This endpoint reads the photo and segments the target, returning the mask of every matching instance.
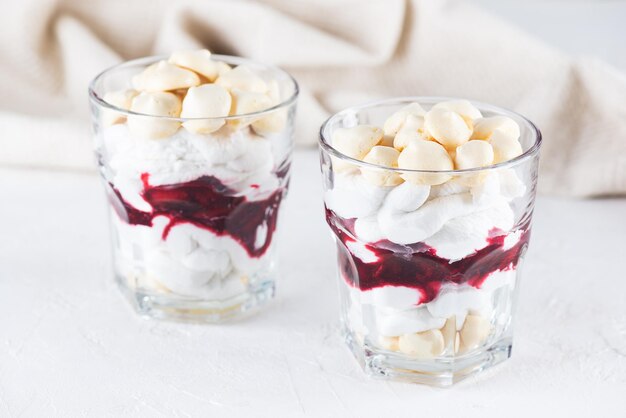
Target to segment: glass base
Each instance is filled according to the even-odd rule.
[[[510,338],[504,338],[489,345],[455,357],[444,357],[426,360],[413,359],[402,354],[370,346],[365,342],[361,343],[359,338],[353,334],[344,332],[344,336],[348,346],[366,374],[372,377],[424,384],[440,387],[448,387],[466,378],[473,376],[506,360],[511,356],[512,342]]]
[[[226,299],[212,300],[179,297],[169,294],[158,294],[145,292],[140,289],[134,289],[129,286],[126,278],[116,275],[116,282],[123,293],[138,314],[145,318],[197,323],[219,323],[244,318],[256,312],[273,298],[275,294],[275,281],[270,279],[261,280],[249,285],[246,292]]]

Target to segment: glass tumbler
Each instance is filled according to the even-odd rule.
[[[338,268],[342,328],[347,344],[367,374],[440,386],[447,386],[507,359],[511,355],[514,311],[523,261],[529,242],[535,195],[541,134],[532,123],[516,113],[487,104],[473,103],[485,117],[501,115],[513,119],[520,127],[523,153],[512,160],[482,168],[444,171],[409,170],[382,167],[348,157],[333,147],[332,137],[334,130],[364,124],[382,126],[386,118],[409,103],[418,102],[427,110],[445,98],[410,97],[382,101],[344,110],[330,117],[321,128],[320,148],[326,218],[337,246]],[[417,186],[408,181],[395,182],[393,186],[379,186],[366,181],[366,176],[405,179],[415,176],[441,176],[443,183],[436,186]]]
[[[136,113],[113,105],[103,99],[108,92],[130,90],[132,77],[165,57],[149,57],[126,62],[105,71],[93,79],[89,91],[94,133],[95,155],[108,200],[115,279],[138,313],[148,317],[201,322],[218,322],[249,313],[269,301],[274,295],[276,274],[276,238],[280,208],[288,187],[293,145],[293,129],[298,87],[294,79],[283,70],[236,57],[212,55],[213,59],[232,66],[245,65],[274,87],[274,105],[262,111],[219,118],[177,118]],[[137,134],[150,129],[168,133],[156,139]],[[189,126],[221,126],[217,131],[208,134]]]

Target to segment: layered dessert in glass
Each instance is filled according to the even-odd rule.
[[[105,71],[92,82],[90,95],[95,135],[95,151],[110,206],[115,276],[121,287],[141,314],[154,317],[199,321],[217,321],[242,315],[263,304],[274,295],[276,236],[281,204],[288,188],[293,139],[293,122],[298,89],[294,80],[281,69],[234,57],[213,55],[207,50],[177,52],[168,57],[151,57],[127,62]]]
[[[343,329],[349,346],[368,374],[444,386],[448,385],[510,357],[512,342],[512,321],[521,267],[528,244],[535,192],[540,134],[533,124],[520,115],[494,106],[455,99],[403,98],[347,109],[331,117],[322,127],[320,144],[326,218],[337,244]]]

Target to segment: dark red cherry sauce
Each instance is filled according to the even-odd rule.
[[[366,249],[370,251],[376,256],[377,260],[370,263],[365,262],[351,252],[347,246],[347,242],[358,242],[354,233],[354,219],[343,219],[330,210],[326,208],[326,220],[337,237],[339,263],[342,275],[350,286],[365,290],[387,286],[402,286],[417,289],[421,294],[421,300],[417,303],[427,303],[437,296],[443,283],[452,282],[459,284],[466,283],[479,289],[487,276],[494,272],[515,269],[528,244],[531,229],[526,225],[520,229],[522,233],[518,242],[510,248],[504,250],[504,243],[507,233],[497,229],[491,231],[486,246],[459,260],[452,261],[438,256],[435,249],[422,243],[407,245],[399,245],[386,240],[364,244]]]
[[[219,236],[228,235],[241,244],[251,257],[261,257],[270,245],[276,228],[279,207],[287,187],[287,181],[283,181],[289,172],[285,169],[277,173],[284,186],[278,189],[262,200],[251,201],[226,186],[216,177],[206,176],[187,182],[175,184],[154,186],[149,184],[149,173],[141,174],[143,186],[142,196],[152,207],[152,211],[146,212],[137,209],[125,201],[114,185],[110,184],[112,193],[108,193],[113,207],[121,219],[132,225],[152,226],[153,219],[158,216],[166,216],[170,221],[163,230],[162,239],[166,239],[171,228],[179,224],[188,223],[210,231]],[[265,223],[267,227],[266,239],[260,243],[256,242],[258,227]],[[258,189],[259,185],[252,185],[250,189]]]

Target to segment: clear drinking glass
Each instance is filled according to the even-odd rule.
[[[131,78],[164,57],[151,57],[130,61],[106,70],[94,79],[89,90],[94,132],[95,154],[109,202],[115,279],[137,311],[144,316],[193,321],[216,322],[241,315],[262,305],[273,297],[275,289],[276,230],[282,201],[287,191],[293,145],[293,128],[298,87],[294,79],[282,70],[237,57],[212,55],[213,59],[235,66],[244,64],[268,82],[275,83],[276,104],[264,111],[220,118],[189,119],[145,115],[115,107],[102,99],[107,92],[131,88]],[[128,123],[171,131],[170,135],[156,139],[147,139],[133,133]],[[185,128],[186,124],[217,124],[223,127],[212,134],[197,134]]]
[[[427,109],[446,98],[410,97],[382,101],[341,111],[327,120],[321,129],[320,143],[326,217],[337,245],[342,327],[348,345],[367,374],[442,386],[447,386],[507,359],[511,354],[514,311],[523,260],[528,245],[535,195],[541,134],[532,123],[516,113],[487,104],[473,103],[486,116],[503,115],[513,119],[520,126],[523,154],[509,161],[483,168],[435,172],[386,168],[350,158],[333,148],[332,135],[336,129],[365,124],[381,126],[388,116],[411,102],[418,102]],[[444,176],[448,181],[439,186],[416,186],[407,181],[395,186],[374,186],[363,179],[367,176]]]

